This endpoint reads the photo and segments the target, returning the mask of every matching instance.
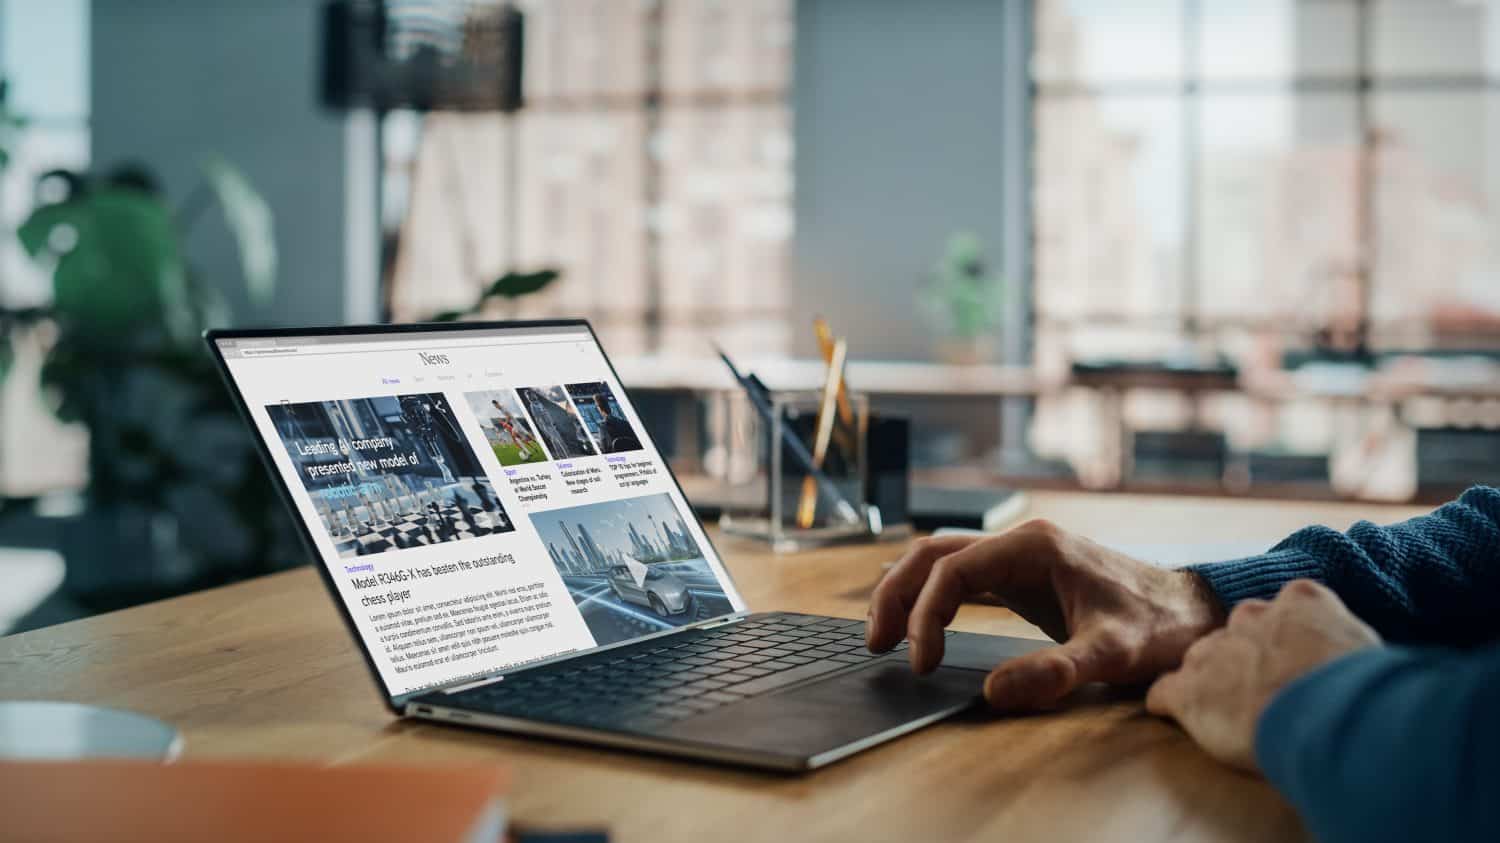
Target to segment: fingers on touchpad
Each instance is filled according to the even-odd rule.
[[[945,639],[942,666],[988,672],[1000,663],[1031,652],[1056,646],[1053,641],[967,633],[957,633]]]

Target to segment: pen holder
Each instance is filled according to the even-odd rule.
[[[833,421],[823,420],[827,430],[820,430],[820,414],[826,410],[819,391],[771,393],[771,421],[767,423],[741,394],[724,393],[723,464],[738,488],[724,508],[719,523],[725,533],[767,541],[778,553],[838,542],[878,538],[883,530],[878,509],[870,506],[866,496],[869,475],[867,436],[870,421],[868,396],[850,392],[843,407],[832,408]]]

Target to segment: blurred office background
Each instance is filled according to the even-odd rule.
[[[384,14],[379,53],[414,66],[484,65],[519,10],[524,22],[519,103],[418,95],[380,104],[330,95],[330,67],[339,64],[327,3],[311,0],[179,3],[162,0],[6,0],[0,4],[0,73],[7,87],[0,189],[0,314],[0,628],[38,625],[303,563],[232,423],[178,412],[163,426],[218,431],[161,452],[138,442],[180,394],[154,382],[57,419],[69,381],[43,375],[68,330],[60,266],[79,230],[55,226],[40,247],[15,232],[69,190],[56,168],[108,179],[144,173],[177,227],[169,246],[214,303],[198,314],[205,323],[292,324],[418,320],[456,309],[490,317],[589,317],[680,473],[708,482],[730,469],[715,459],[715,341],[784,386],[809,385],[816,313],[849,338],[852,386],[871,392],[876,409],[913,418],[913,463],[925,483],[1432,502],[1500,474],[1500,3],[1477,0],[707,0],[398,0],[345,7]],[[506,271],[558,270],[560,279],[533,296],[475,302]],[[199,483],[194,460],[242,471]],[[129,483],[172,488],[142,504]],[[227,213],[202,212],[213,196]]]

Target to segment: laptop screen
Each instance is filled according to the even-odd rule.
[[[590,331],[584,324],[217,339],[218,349],[376,669],[392,696],[454,683],[539,660],[650,636],[746,608]]]

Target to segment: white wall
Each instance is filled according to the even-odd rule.
[[[92,160],[103,169],[130,158],[142,161],[161,177],[177,203],[196,185],[198,163],[217,152],[243,169],[274,211],[280,262],[278,293],[268,313],[246,321],[311,324],[343,321],[346,315],[345,275],[351,256],[346,248],[346,117],[317,103],[320,68],[320,3],[315,0],[192,0],[94,0],[92,12]],[[189,258],[204,278],[234,291],[241,288],[235,249],[219,214],[211,213],[189,239]],[[238,314],[248,314],[242,297],[234,300]],[[356,259],[356,265],[374,266],[373,261]]]
[[[968,228],[983,237],[992,265],[1000,270],[1004,211],[1002,167],[1005,5],[1001,0],[798,0],[793,103],[795,128],[795,243],[793,249],[793,319],[821,311],[851,340],[851,352],[864,358],[927,359],[931,356],[930,330],[916,311],[916,296],[951,232]],[[811,330],[794,331],[798,351],[812,352]]]

